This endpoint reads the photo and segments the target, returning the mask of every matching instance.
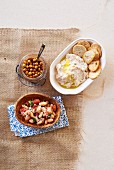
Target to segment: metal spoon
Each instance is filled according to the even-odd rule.
[[[37,58],[39,59],[39,58],[44,50],[45,46],[45,44],[42,44],[42,45],[39,51]]]

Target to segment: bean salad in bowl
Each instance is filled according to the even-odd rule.
[[[21,123],[25,125],[37,128],[44,128],[49,127],[56,123],[58,120],[61,112],[60,107],[57,101],[49,96],[48,96],[44,94],[39,93],[35,93],[33,94],[28,94],[24,96],[19,99],[18,100],[15,105],[15,114],[17,118],[20,122]]]

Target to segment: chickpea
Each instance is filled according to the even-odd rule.
[[[30,61],[32,60],[28,60],[28,63],[32,62]]]
[[[33,71],[32,67],[31,69],[30,67],[30,71]]]
[[[23,67],[26,67],[26,64],[23,64]]]
[[[24,68],[23,70],[25,73],[26,69],[26,68]]]
[[[35,73],[35,75],[33,76],[37,77],[39,75]]]
[[[28,66],[31,68],[34,66],[30,65]]]
[[[35,69],[39,68],[37,67],[39,66],[35,66]]]
[[[41,60],[40,65],[43,65],[43,62]]]
[[[28,62],[26,60],[22,63],[26,64]]]
[[[36,62],[35,65],[38,66],[38,62]]]
[[[28,71],[24,72],[27,74],[28,74]]]
[[[33,76],[28,76],[31,78],[33,78]]]
[[[27,73],[30,75],[32,75],[32,72]]]
[[[37,61],[37,58],[33,58],[33,62]]]

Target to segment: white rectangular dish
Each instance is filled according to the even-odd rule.
[[[102,54],[101,58],[100,59],[102,72],[104,70],[106,63],[106,56],[105,51],[102,45],[94,39],[88,38],[80,38],[75,40],[67,46],[56,58],[52,63],[50,67],[50,80],[51,84],[59,93],[67,95],[70,94],[68,95],[72,94],[71,95],[80,93],[81,92],[91,84],[94,80],[93,80],[89,78],[83,83],[77,87],[75,88],[71,88],[73,89],[68,88],[68,89],[61,86],[57,81],[55,75],[56,66],[66,54],[68,54],[74,45],[80,40],[86,40],[93,43],[97,43],[101,46]]]

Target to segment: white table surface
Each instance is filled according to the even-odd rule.
[[[76,27],[81,29],[81,36],[94,38],[101,42],[105,49],[107,54],[107,65],[104,71],[100,77],[88,88],[84,92],[84,99],[83,126],[84,131],[83,136],[84,140],[82,144],[78,165],[76,165],[76,170],[114,170],[114,89],[113,91],[114,83],[114,0],[51,0],[0,0],[0,28],[34,28],[38,29],[45,28],[67,28]]]

